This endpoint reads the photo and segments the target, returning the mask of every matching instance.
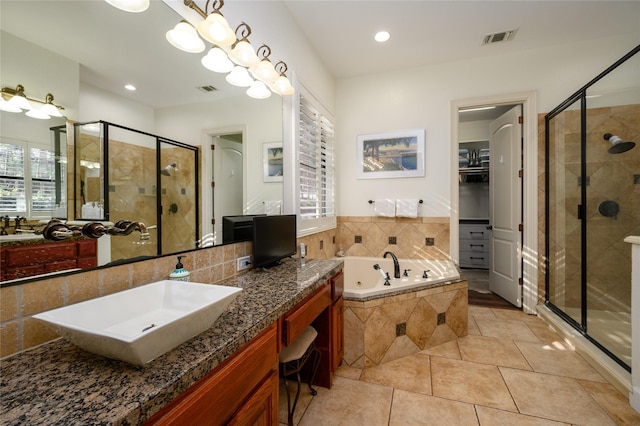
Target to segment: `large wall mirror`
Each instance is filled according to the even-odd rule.
[[[23,85],[28,97],[44,100],[47,93],[54,93],[56,104],[63,106],[65,117],[39,120],[17,113],[0,111],[0,134],[3,144],[13,142],[56,149],[52,128],[64,129],[62,143],[74,123],[102,120],[200,148],[199,199],[200,223],[191,226],[199,229],[197,246],[204,247],[222,244],[222,217],[231,215],[276,214],[282,210],[282,97],[275,95],[261,101],[245,95],[246,88],[233,87],[225,81],[224,76],[205,69],[200,62],[211,46],[207,45],[204,52],[196,54],[182,52],[169,44],[164,34],[183,19],[162,1],[153,1],[146,12],[133,14],[120,11],[104,1],[3,1],[0,5],[2,54],[0,82],[3,88]],[[69,220],[78,218],[72,206],[75,201],[74,176],[65,176],[73,171],[65,168],[60,172],[68,181],[59,183],[67,190],[52,210],[28,215],[29,219],[45,220],[49,217],[62,217],[66,211]],[[87,171],[86,182],[99,182],[101,171]],[[110,260],[97,265],[133,260],[127,257],[97,256]],[[72,156],[74,146],[62,147],[62,157]],[[136,85],[138,90],[129,93],[123,86],[128,83]],[[10,209],[0,213],[13,219],[18,213]],[[172,253],[172,244],[164,244],[162,255]],[[154,162],[147,165],[154,170],[159,170]],[[148,167],[144,162],[135,167]],[[160,223],[167,218],[157,216]]]

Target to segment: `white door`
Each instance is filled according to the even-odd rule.
[[[215,184],[213,188],[213,207],[215,223],[214,228],[215,240],[215,244],[222,244],[222,216],[243,215],[243,160],[242,143],[232,141],[223,137],[214,137],[213,166],[213,175]]]
[[[491,253],[490,270],[490,290],[519,308],[522,306],[522,288],[519,282],[521,275],[521,234],[519,227],[521,220],[521,179],[518,174],[522,164],[521,155],[522,132],[519,120],[521,116],[521,106],[516,106],[490,124],[490,221],[492,230],[490,240]]]

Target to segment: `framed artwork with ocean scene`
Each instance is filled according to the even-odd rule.
[[[359,135],[357,139],[357,179],[417,177],[425,176],[425,129],[410,129],[383,133]]]
[[[270,142],[263,144],[263,153],[264,175],[264,182],[283,182],[283,146],[282,142]]]

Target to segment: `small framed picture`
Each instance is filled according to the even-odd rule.
[[[264,175],[264,182],[283,182],[283,146],[282,142],[270,142],[263,144],[263,153]]]
[[[419,177],[425,176],[425,129],[412,129],[373,134],[358,135],[357,140],[357,179],[386,178]]]

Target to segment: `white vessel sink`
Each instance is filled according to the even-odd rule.
[[[37,314],[34,318],[44,321],[58,333],[79,347],[96,354],[138,365],[143,365],[191,338],[207,330],[229,305],[242,289],[233,287],[187,282],[165,280],[72,305]]]

